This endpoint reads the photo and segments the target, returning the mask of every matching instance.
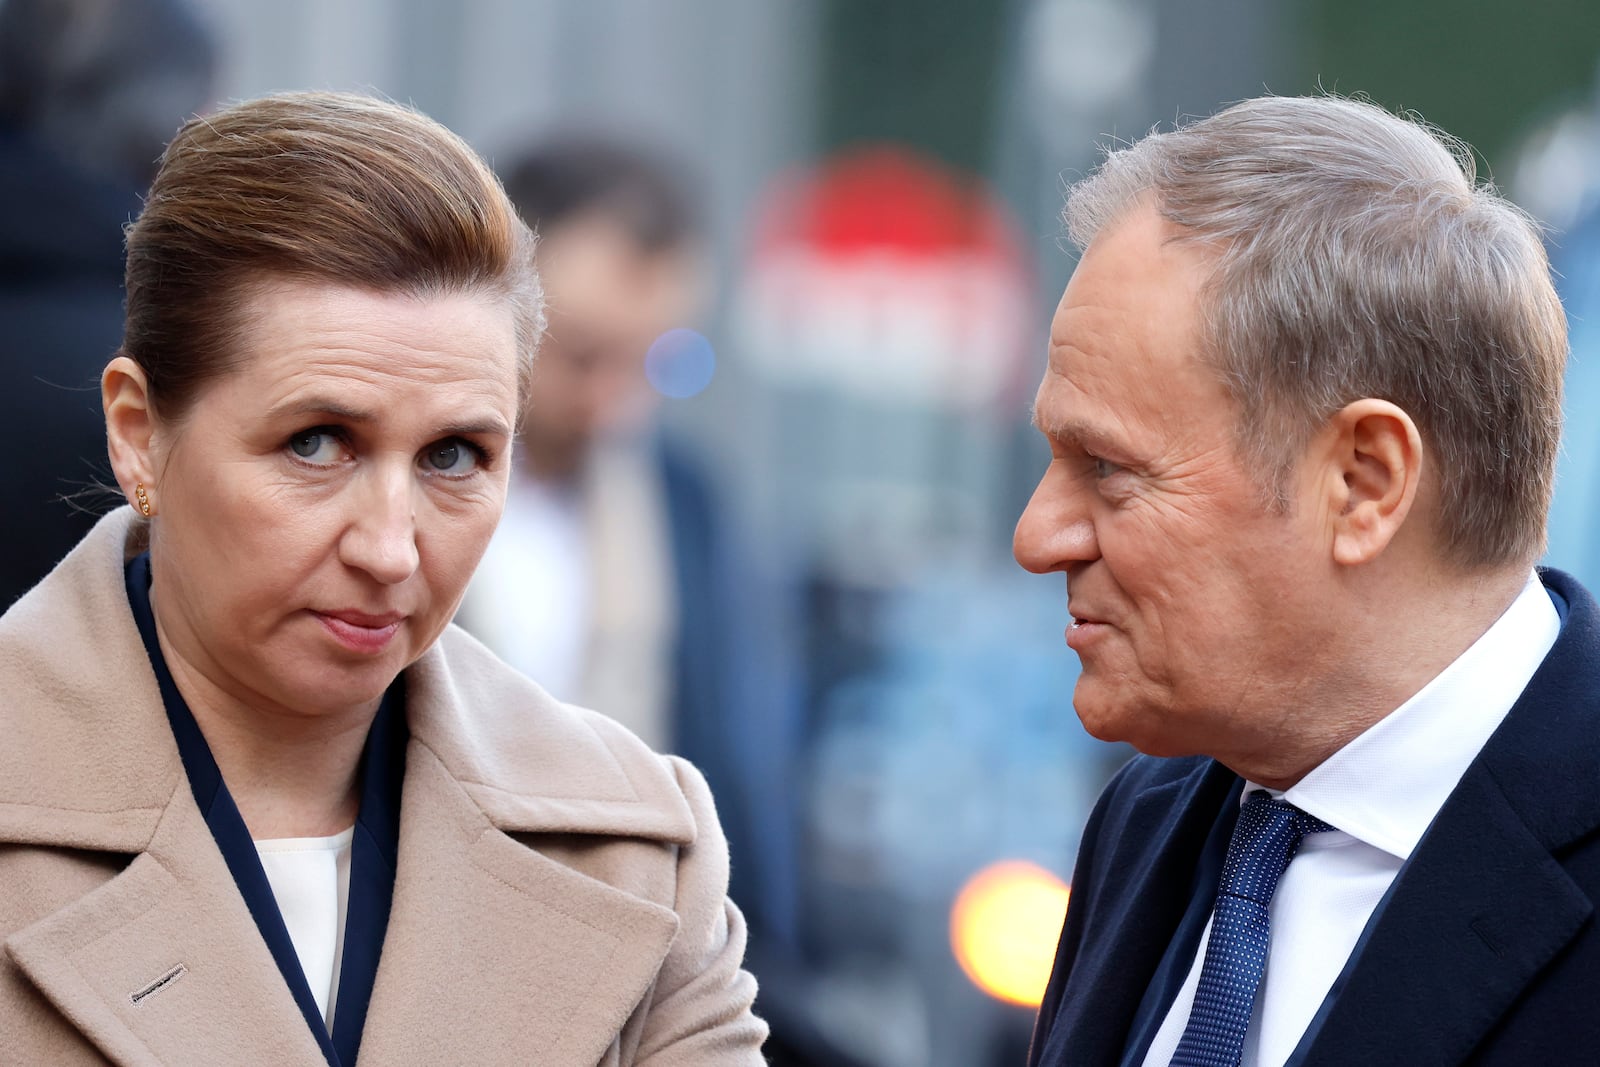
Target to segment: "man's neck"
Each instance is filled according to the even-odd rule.
[[[1286,718],[1257,740],[1251,749],[1217,757],[1246,779],[1274,789],[1288,789],[1332,755],[1407,702],[1462,655],[1505,613],[1524,587],[1530,570],[1521,565],[1473,575],[1442,574],[1391,584],[1384,594],[1365,601],[1372,605],[1367,620],[1351,620],[1360,631],[1351,642],[1343,680],[1329,678],[1321,689],[1326,696],[1323,706]]]

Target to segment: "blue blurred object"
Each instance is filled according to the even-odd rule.
[[[895,591],[883,609],[883,665],[837,686],[824,702],[812,801],[813,828],[820,842],[847,855],[872,856],[870,868],[856,861],[837,865],[838,876],[871,877],[907,896],[930,895],[943,900],[977,869],[999,859],[1028,859],[1065,877],[1069,873],[1079,831],[1102,781],[1096,771],[1108,748],[1085,734],[1071,707],[1079,664],[1060,638],[1067,614],[1061,589],[1003,564],[993,568],[947,569],[919,584]],[[838,798],[871,796],[867,810]]]
[[[691,329],[678,328],[665,331],[647,350],[644,367],[646,376],[654,388],[664,396],[679,399],[695,396],[709,385],[715,372],[716,358],[710,342],[705,336]]]
[[[961,887],[976,872],[1002,860],[1028,860],[1065,879],[1070,872],[1082,824],[1111,767],[1125,759],[1127,749],[1095,741],[1082,729],[1071,704],[1079,665],[1060,637],[1067,618],[1063,586],[1023,573],[1008,560],[970,556],[930,567],[918,579],[870,592],[839,590],[829,657],[849,663],[817,697],[806,801],[808,939],[821,965],[808,996],[818,1007],[813,1020],[837,1046],[872,1064],[946,1067],[995,1062],[995,1049],[1026,1042],[1032,1011],[988,999],[960,970],[950,945],[951,906]],[[1041,929],[1038,936],[1052,942],[1057,931]]]
[[[1566,376],[1562,451],[1558,460],[1555,493],[1549,521],[1549,542],[1545,562],[1573,574],[1588,588],[1600,588],[1600,420],[1595,413],[1600,407],[1600,205],[1591,208],[1564,236],[1552,251],[1558,286],[1568,315],[1571,352]]]

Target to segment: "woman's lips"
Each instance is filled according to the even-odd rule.
[[[398,612],[377,615],[356,611],[341,610],[329,612],[312,612],[335,640],[350,651],[365,654],[375,654],[385,649],[406,617]]]

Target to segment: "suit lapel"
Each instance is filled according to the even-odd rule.
[[[1295,1065],[1402,1064],[1408,1067],[1462,1063],[1553,959],[1590,921],[1595,905],[1557,860],[1563,847],[1600,827],[1600,702],[1600,617],[1592,597],[1563,574],[1545,571],[1543,580],[1555,591],[1563,618],[1561,636],[1509,714],[1461,780],[1380,906],[1291,1061]]]
[[[1037,1062],[1049,1065],[1120,1063],[1144,1028],[1141,1007],[1161,1013],[1167,1005],[1162,993],[1151,989],[1152,976],[1164,971],[1160,966],[1193,899],[1202,869],[1201,857],[1220,820],[1230,829],[1237,810],[1226,798],[1236,795],[1240,780],[1230,771],[1208,760],[1187,777],[1144,790],[1133,802],[1121,826],[1101,828],[1096,837],[1122,846],[1095,861],[1096,874],[1083,901],[1095,912],[1074,916],[1069,905],[1069,926],[1076,926],[1082,942],[1069,958],[1059,957],[1057,966],[1072,963],[1070,978],[1041,1012],[1041,1018],[1059,1009]]]
[[[1472,818],[1444,818],[1431,830],[1357,947],[1345,974],[1337,981],[1293,1063],[1307,1065],[1377,1064],[1450,1065],[1461,1063],[1545,964],[1567,944],[1593,913],[1592,903],[1508,805],[1488,774],[1478,771],[1465,778],[1450,802],[1456,812],[1472,811]]]
[[[243,902],[184,781],[179,781],[148,848],[110,881],[9,938],[5,946],[16,963],[47,999],[111,1062],[126,1065],[237,1061],[238,1051],[247,1047],[258,1062],[289,1065],[322,1065],[323,1058]]]
[[[673,912],[582,875],[523,845],[496,827],[426,745],[414,740],[409,748],[395,896],[362,1044],[362,1056],[377,1062],[462,1062],[469,1053],[557,1067],[590,1067],[600,1060],[649,989],[677,931]]]

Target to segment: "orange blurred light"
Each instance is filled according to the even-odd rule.
[[[955,957],[969,978],[984,992],[1002,1001],[1035,1008],[1040,1004],[1052,968],[1057,938],[1068,905],[1069,887],[1050,872],[1026,861],[1001,861],[976,873],[958,895],[951,912],[951,940]]]

